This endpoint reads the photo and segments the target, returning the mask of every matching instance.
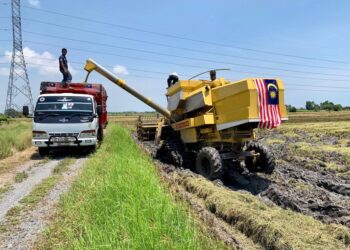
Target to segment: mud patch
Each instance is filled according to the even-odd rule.
[[[289,185],[295,185],[294,189],[307,192],[312,185],[304,184],[298,173],[294,175],[295,179],[300,179],[300,183],[289,183],[285,176],[278,171],[270,177],[262,174],[248,174],[244,175],[235,171],[231,171],[230,176],[231,180],[229,189],[220,181],[210,182],[188,170],[178,169],[171,165],[165,164],[155,160],[162,176],[171,180],[171,185],[175,186],[185,198],[189,193],[197,199],[191,207],[199,207],[200,209],[193,209],[200,214],[202,210],[209,212],[221,221],[225,221],[226,225],[236,229],[257,246],[269,249],[289,249],[293,248],[323,246],[335,244],[342,249],[350,242],[349,231],[340,226],[339,233],[332,236],[328,239],[318,240],[321,236],[313,232],[314,228],[323,232],[333,232],[339,228],[320,223],[308,217],[289,212],[275,206],[276,204],[284,208],[290,208],[294,210],[314,217],[323,221],[331,220],[338,223],[346,224],[346,214],[342,208],[329,207],[329,203],[322,203],[319,208],[314,205],[304,206],[305,197],[294,194]],[[155,155],[156,148],[153,143],[139,142],[151,155]],[[213,233],[227,243],[225,233]],[[344,219],[341,221],[335,221],[336,214]],[[241,240],[239,246],[245,247]],[[208,226],[208,221],[202,219]],[[248,209],[247,204],[252,204]],[[255,196],[250,196],[249,192]],[[223,231],[213,230],[217,232]]]

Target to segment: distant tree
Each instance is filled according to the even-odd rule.
[[[343,109],[342,105],[338,104],[337,103],[334,107],[334,111],[341,111]]]
[[[318,112],[319,110],[320,112],[321,107],[320,109],[320,105],[316,104],[315,103],[314,111]]]
[[[310,110],[315,110],[315,107],[316,105],[314,101],[306,101],[305,109],[306,107],[306,109],[312,111]]]
[[[334,105],[335,107],[334,103],[327,100],[325,102],[321,102],[320,105],[320,106],[322,110],[326,110],[329,111],[334,110]]]
[[[297,111],[296,107],[295,107],[291,105],[286,105],[286,108],[288,112],[297,112]]]

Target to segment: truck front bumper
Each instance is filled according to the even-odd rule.
[[[91,137],[93,138],[76,138],[68,140],[61,140],[59,141],[52,138],[48,139],[32,139],[32,145],[38,147],[68,147],[73,146],[71,147],[86,146],[92,146],[97,144],[97,138]]]

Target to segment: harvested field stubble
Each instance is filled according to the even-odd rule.
[[[349,122],[321,122],[317,123],[303,123],[284,124],[281,128],[271,131],[259,131],[261,139],[271,146],[277,159],[278,165],[275,176],[263,176],[273,183],[265,190],[260,193],[248,186],[243,187],[254,194],[268,198],[280,206],[314,216],[316,218],[326,222],[343,224],[350,227],[350,152],[349,144],[350,138],[350,126]],[[254,177],[250,177],[250,183],[254,181]]]
[[[234,192],[224,187],[218,187],[211,183],[201,177],[188,177],[182,176],[181,181],[188,191],[196,194],[205,200],[207,208],[221,218],[233,225],[248,236],[268,249],[315,249],[322,247],[325,249],[343,249],[350,244],[350,233],[345,227],[334,225],[326,225],[313,219],[312,217],[306,216],[286,210],[280,208],[274,205],[268,206],[252,195],[244,193]]]
[[[206,209],[229,224],[266,249],[346,249],[350,242],[350,233],[347,227],[333,224],[328,225],[316,220],[310,216],[308,216],[278,207],[271,202],[264,203],[260,198],[245,191],[234,191],[222,185],[211,182],[196,174],[188,170],[178,169],[170,165],[155,161],[161,173],[167,176],[167,180],[175,180],[175,183],[185,188],[186,191],[198,197],[205,205]],[[142,146],[154,154],[155,146],[151,143],[144,142]]]

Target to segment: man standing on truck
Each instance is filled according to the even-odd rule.
[[[68,67],[68,63],[66,58],[67,50],[66,48],[62,48],[62,53],[60,57],[59,58],[59,69],[62,74],[63,74],[63,78],[62,83],[70,83],[72,79],[71,73],[69,72]]]

